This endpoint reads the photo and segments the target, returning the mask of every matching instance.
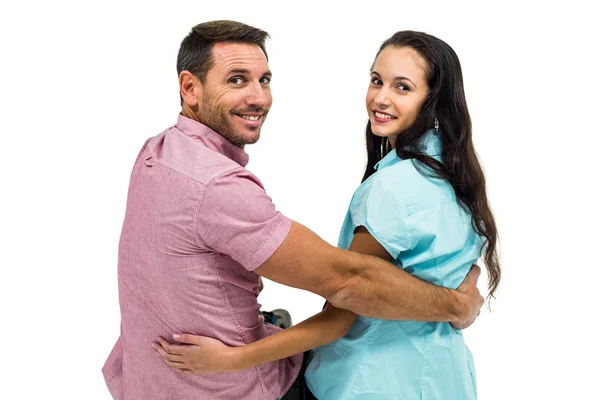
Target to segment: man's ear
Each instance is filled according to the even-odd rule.
[[[192,109],[196,108],[202,95],[202,91],[203,87],[199,79],[189,71],[185,70],[180,73],[179,78],[180,95],[183,101],[183,104],[187,104]]]

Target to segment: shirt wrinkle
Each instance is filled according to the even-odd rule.
[[[229,173],[238,167],[232,167],[232,168],[213,177],[205,184],[202,192],[201,197],[198,202],[197,211],[195,214],[196,217],[199,213],[201,208],[207,192],[210,187],[211,183],[217,178],[222,177]],[[198,227],[198,218],[195,218],[195,232],[200,238],[203,243],[206,247],[211,248],[202,237],[201,231]]]

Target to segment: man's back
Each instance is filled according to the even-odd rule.
[[[214,337],[231,346],[239,346],[272,334],[279,329],[265,324],[258,312],[258,276],[251,271],[267,259],[283,240],[289,229],[290,221],[275,210],[259,181],[243,167],[248,161],[245,153],[205,126],[180,116],[178,124],[148,141],[138,156],[131,177],[126,213],[119,248],[119,288],[121,311],[121,335],[103,370],[111,394],[117,399],[274,399],[281,395],[294,380],[300,367],[301,357],[283,360],[236,373],[201,375],[183,375],[162,362],[150,345],[158,336],[169,337],[173,334],[184,332]]]

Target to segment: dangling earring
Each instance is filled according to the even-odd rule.
[[[434,126],[436,132],[439,131],[439,120],[436,118],[435,117]]]

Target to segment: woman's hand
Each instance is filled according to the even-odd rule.
[[[184,334],[180,335],[173,335],[173,339],[184,345],[171,344],[161,337],[157,337],[158,343],[152,343],[153,347],[164,361],[170,366],[177,369],[184,374],[192,374],[226,372],[231,372],[241,370],[235,366],[235,348],[226,346],[218,340],[209,337],[190,335],[192,334]]]

